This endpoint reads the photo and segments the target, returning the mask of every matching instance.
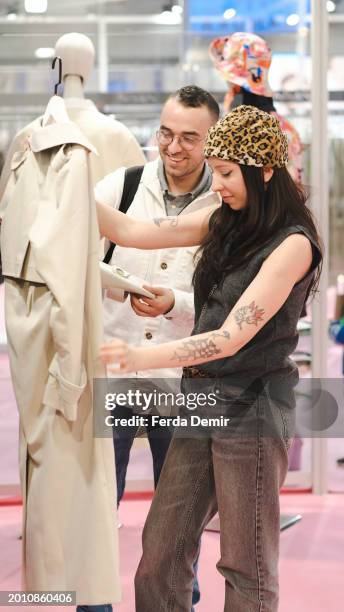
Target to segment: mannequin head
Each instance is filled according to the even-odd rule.
[[[78,33],[69,33],[60,37],[57,41],[55,47],[55,55],[61,57],[62,61],[62,77],[64,81],[66,77],[71,75],[80,77],[84,85],[87,81],[93,69],[94,65],[95,51],[92,41],[85,35]]]

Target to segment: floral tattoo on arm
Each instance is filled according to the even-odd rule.
[[[216,338],[222,338],[229,339],[230,335],[228,331],[225,330],[221,333],[213,332],[206,338],[195,340],[197,339],[192,339],[180,342],[181,346],[177,349],[173,355],[172,360],[176,360],[179,362],[192,361],[200,358],[207,359],[222,352],[222,349],[218,347]]]
[[[165,222],[169,222],[170,227],[176,227],[178,224],[178,217],[166,217],[162,218],[154,218],[153,220],[154,224],[158,226],[159,227]]]
[[[263,320],[264,309],[260,308],[256,305],[255,301],[252,301],[248,306],[244,306],[237,309],[234,313],[234,317],[237,324],[241,330],[244,324],[253,325],[257,326],[259,322]]]

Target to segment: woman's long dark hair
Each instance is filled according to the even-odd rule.
[[[307,197],[304,190],[294,182],[286,168],[275,168],[272,176],[268,183],[264,182],[263,169],[251,166],[240,165],[247,193],[247,206],[240,211],[233,211],[228,204],[222,202],[222,206],[214,211],[210,219],[208,233],[196,254],[196,260],[200,254],[193,278],[193,282],[197,287],[197,291],[204,301],[214,283],[221,283],[229,272],[243,267],[267,242],[273,238],[280,229],[292,225],[299,225],[305,228],[318,246],[321,253],[321,242],[313,218],[312,214],[307,205]],[[316,290],[321,270],[319,265],[310,289],[313,294]]]

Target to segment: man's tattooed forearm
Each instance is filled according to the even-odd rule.
[[[237,324],[241,330],[244,324],[245,323],[249,325],[253,325],[257,326],[259,321],[263,321],[264,309],[258,307],[253,300],[248,306],[244,306],[237,309],[234,313],[234,317]]]
[[[222,333],[212,332],[207,338],[201,339],[192,339],[180,342],[180,348],[177,348],[171,360],[176,360],[179,362],[185,362],[195,360],[201,358],[205,360],[215,355],[219,354],[223,351],[216,343],[216,338],[224,338],[228,340],[230,336],[229,332],[223,329]]]
[[[176,227],[178,224],[178,217],[166,217],[162,218],[154,218],[153,220],[154,224],[158,226],[159,227],[161,226],[163,222],[169,222],[171,228],[172,227]]]

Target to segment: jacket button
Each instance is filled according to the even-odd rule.
[[[152,335],[151,332],[146,332],[145,335],[146,339],[148,340],[152,339]]]
[[[166,270],[167,268],[168,267],[166,262],[162,262],[160,267],[162,268],[160,269]]]

